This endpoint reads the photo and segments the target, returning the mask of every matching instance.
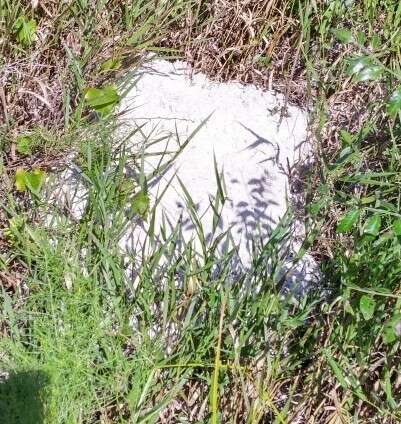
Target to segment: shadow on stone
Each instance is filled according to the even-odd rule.
[[[48,376],[44,373],[39,371],[25,371],[23,372],[12,372],[5,378],[0,377],[0,422],[10,424],[40,424],[44,423],[44,415],[43,396],[44,390],[49,382]]]

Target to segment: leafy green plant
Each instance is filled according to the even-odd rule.
[[[20,44],[24,47],[28,47],[32,45],[37,39],[37,24],[34,18],[28,20],[25,16],[21,16],[14,22],[14,27],[16,34],[17,39]]]
[[[343,43],[354,45],[362,52],[348,59],[348,74],[354,77],[354,81],[361,82],[386,80],[394,79],[399,83],[401,79],[399,73],[393,71],[382,62],[377,55],[372,52],[368,52],[364,45],[365,41],[365,37],[354,37],[352,31],[345,29],[334,29],[333,33],[337,39]],[[387,102],[387,111],[389,115],[395,117],[401,109],[401,88],[397,87],[390,96]],[[380,43],[376,37],[372,37],[371,44],[373,49],[380,49]]]
[[[132,208],[133,212],[141,217],[141,218],[146,219],[147,216],[150,208],[150,199],[148,193],[145,191],[141,191],[135,195],[132,201]]]
[[[230,394],[233,390],[242,402],[241,410],[250,411],[254,400],[250,392],[242,392],[241,377],[256,388],[253,364],[269,363],[268,355],[263,353],[267,343],[279,358],[301,354],[296,343],[284,348],[281,337],[290,339],[305,329],[312,306],[305,301],[298,304],[290,298],[283,299],[274,284],[268,261],[280,262],[280,243],[289,236],[289,218],[280,223],[268,243],[255,252],[255,269],[249,272],[239,272],[232,278],[232,260],[235,250],[231,248],[220,253],[216,247],[223,239],[215,234],[209,241],[203,236],[204,230],[189,193],[185,194],[198,239],[187,241],[181,239],[181,222],[169,231],[168,223],[160,223],[161,241],[155,229],[147,233],[148,252],[139,247],[125,253],[120,247],[121,236],[133,225],[132,214],[152,217],[149,227],[155,227],[153,216],[160,198],[150,204],[145,174],[142,168],[137,183],[131,183],[124,172],[126,166],[133,166],[132,157],[109,143],[111,130],[104,121],[100,121],[101,130],[88,141],[78,163],[88,190],[85,200],[86,206],[79,220],[68,219],[62,208],[54,208],[44,198],[36,207],[36,220],[23,220],[23,228],[16,215],[13,219],[13,253],[30,268],[26,281],[32,294],[24,299],[24,308],[16,308],[19,297],[0,294],[1,311],[1,316],[10,326],[11,337],[0,338],[0,368],[20,372],[21,360],[27,369],[34,369],[48,376],[50,382],[44,394],[44,423],[96,421],[97,416],[107,416],[113,404],[113,419],[123,422],[155,421],[193,385],[200,388],[199,395],[205,401],[210,398],[210,407],[200,414],[199,419],[221,420],[230,413]],[[291,373],[289,368],[273,365],[275,382],[261,381],[262,390],[266,390]],[[213,207],[217,214],[221,210],[225,194],[218,192]],[[269,406],[264,405],[259,409],[263,417],[269,415]],[[50,219],[40,220],[42,209],[51,213]],[[165,169],[162,164],[149,181]],[[150,146],[155,140],[143,140]],[[245,287],[258,287],[257,292]],[[285,412],[275,411],[285,418]],[[135,272],[135,281],[130,277]]]
[[[393,343],[401,338],[401,314],[395,314],[385,325],[383,334],[383,338],[385,342],[385,343],[389,344]]]
[[[203,243],[201,255],[191,243],[182,243],[175,233],[159,245],[150,231],[150,252],[121,253],[119,239],[128,226],[125,215],[152,216],[157,199],[151,205],[142,184],[129,182],[117,164],[105,142],[111,134],[97,135],[80,169],[89,191],[84,217],[78,223],[69,219],[68,214],[42,202],[14,211],[9,206],[10,194],[2,195],[1,221],[6,214],[3,240],[0,233],[2,284],[15,267],[23,273],[23,284],[12,293],[7,289],[0,291],[1,369],[10,371],[10,380],[0,379],[0,410],[10,396],[31,395],[40,384],[28,377],[50,376],[40,396],[44,404],[33,420],[48,422],[155,422],[166,415],[173,421],[194,421],[192,412],[210,396],[210,411],[204,408],[203,422],[211,420],[286,423],[311,419],[316,422],[400,423],[400,308],[401,242],[399,120],[400,105],[399,60],[401,10],[397,1],[271,1],[272,8],[261,7],[263,15],[250,17],[248,32],[241,20],[239,37],[235,39],[235,14],[227,13],[232,22],[230,37],[210,39],[210,27],[215,19],[205,2],[169,1],[98,2],[89,1],[54,2],[49,15],[39,7],[42,28],[52,28],[47,43],[34,43],[37,36],[37,23],[21,17],[27,2],[5,1],[0,20],[2,59],[13,74],[5,91],[10,110],[16,113],[15,122],[25,124],[25,112],[32,110],[16,95],[33,73],[19,61],[21,48],[29,47],[38,63],[48,63],[64,78],[54,108],[37,108],[34,119],[47,126],[75,128],[80,125],[80,105],[76,111],[76,98],[90,82],[95,88],[121,66],[117,55],[104,62],[105,52],[157,50],[172,52],[156,43],[168,39],[169,29],[183,28],[187,42],[205,43],[223,43],[222,51],[230,52],[223,62],[216,60],[214,71],[230,76],[256,58],[273,72],[278,67],[289,80],[306,72],[312,77],[304,84],[318,95],[319,126],[330,129],[330,104],[336,104],[336,91],[347,93],[349,104],[354,102],[365,126],[378,127],[370,133],[354,130],[355,120],[346,115],[342,132],[330,140],[315,133],[321,152],[323,180],[309,209],[312,216],[330,226],[335,219],[324,221],[326,212],[336,211],[338,239],[333,226],[318,244],[317,255],[327,259],[325,295],[313,307],[306,300],[293,301],[277,291],[268,270],[282,232],[276,233],[247,275],[230,275],[230,254],[218,256],[213,246]],[[374,107],[357,103],[377,82],[390,91],[386,103],[380,106],[388,113],[390,126],[363,113]],[[112,115],[117,94],[90,92],[85,104],[100,115]],[[28,140],[19,140],[17,152],[27,156],[34,147]],[[85,149],[87,128],[77,137],[76,144]],[[283,65],[282,46],[294,45]],[[193,392],[197,396],[190,415],[185,413]],[[23,76],[27,79],[14,81],[16,62]],[[223,4],[234,10],[241,2],[228,1]],[[30,191],[26,178],[21,175],[21,187]],[[51,226],[39,218],[51,213]],[[49,144],[53,152],[60,139],[56,137]],[[66,40],[64,34],[77,33],[76,39]],[[15,405],[28,409],[25,399]],[[12,126],[15,116],[4,117]],[[191,45],[174,46],[186,51]],[[51,85],[42,72],[45,87]],[[12,246],[4,251],[4,240]],[[333,35],[340,43],[331,45]],[[220,314],[225,301],[224,320]],[[351,51],[352,57],[342,60]]]
[[[114,71],[120,69],[122,65],[122,63],[121,59],[112,57],[114,58],[111,58],[102,63],[101,67],[101,71],[106,72]]]
[[[351,42],[354,41],[353,35],[351,31],[345,28],[336,28],[338,29],[333,29],[332,32],[337,39],[341,42],[346,44]]]
[[[392,226],[393,231],[396,236],[401,236],[401,218],[400,218],[393,221]]]
[[[8,222],[8,226],[4,229],[4,234],[6,238],[9,243],[14,244],[21,238],[21,234],[23,234],[24,228],[26,224],[26,220],[23,216],[19,215],[14,215],[16,216],[11,217]]]
[[[365,320],[369,320],[373,317],[375,309],[376,304],[375,300],[371,296],[365,295],[363,295],[360,299],[360,310]]]
[[[375,237],[378,236],[381,228],[382,219],[380,214],[374,214],[367,219],[364,224],[363,231],[364,234],[367,234]]]
[[[85,101],[90,107],[101,115],[106,116],[110,114],[114,109],[120,100],[120,96],[118,95],[116,87],[112,86],[107,86],[103,88],[88,88],[85,92]]]
[[[17,152],[23,155],[31,155],[33,152],[33,148],[35,143],[32,137],[33,136],[23,135],[24,136],[19,136],[16,141],[16,148]]]
[[[352,231],[356,224],[359,218],[360,214],[359,208],[355,208],[345,214],[340,220],[337,225],[337,233],[347,233]]]
[[[45,181],[46,174],[43,170],[37,169],[31,170],[33,171],[29,171],[22,169],[17,169],[15,176],[15,185],[17,190],[24,193],[27,189],[34,193],[38,193],[42,187]]]

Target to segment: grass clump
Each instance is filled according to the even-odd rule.
[[[41,391],[44,422],[155,422],[162,417],[171,421],[186,420],[229,419],[233,413],[238,421],[250,414],[262,417],[270,416],[269,406],[281,387],[287,393],[283,380],[289,377],[296,364],[285,366],[287,356],[299,350],[293,338],[304,331],[311,308],[304,301],[299,306],[292,298],[285,299],[274,287],[274,278],[263,264],[276,255],[279,243],[288,236],[289,226],[280,225],[259,255],[258,272],[233,276],[231,268],[233,251],[219,257],[214,246],[219,241],[213,240],[201,249],[206,255],[198,253],[193,243],[178,243],[179,227],[161,243],[149,240],[150,250],[145,256],[140,250],[126,253],[118,247],[122,234],[129,226],[133,215],[126,215],[136,197],[119,195],[125,176],[123,170],[128,157],[122,149],[119,155],[109,146],[107,132],[103,129],[94,139],[96,146],[90,140],[81,164],[88,189],[86,210],[79,222],[69,220],[50,204],[42,203],[41,207],[53,212],[50,224],[27,221],[21,226],[9,227],[9,239],[19,260],[29,271],[26,281],[13,294],[3,290],[2,301],[4,336],[1,340],[2,353],[1,368],[13,374],[37,372],[45,376],[48,383]],[[259,393],[266,393],[267,401],[260,404]],[[125,203],[116,208],[116,197]],[[266,382],[263,377],[268,372],[272,374]],[[291,393],[283,404],[290,402]],[[131,271],[137,276],[132,281]]]

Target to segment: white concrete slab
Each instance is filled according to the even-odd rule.
[[[291,106],[280,124],[280,112],[283,101],[282,96],[256,88],[235,83],[213,83],[201,74],[190,75],[189,67],[183,62],[170,62],[158,60],[145,65],[138,73],[140,79],[121,105],[121,110],[129,110],[123,119],[127,128],[132,129],[135,125],[143,127],[137,141],[144,135],[150,139],[161,137],[167,138],[146,152],[178,151],[177,133],[182,143],[201,122],[212,114],[207,121],[169,168],[151,189],[151,193],[154,198],[168,186],[159,209],[158,218],[163,212],[173,226],[179,218],[185,223],[183,235],[187,241],[194,236],[194,226],[187,208],[181,182],[194,201],[206,235],[213,233],[213,204],[218,188],[214,164],[216,160],[218,171],[224,176],[226,200],[220,224],[220,232],[230,229],[244,264],[248,263],[252,242],[257,238],[267,238],[287,209],[288,183],[286,171],[299,157],[306,138],[307,116],[299,109]],[[165,163],[174,153],[149,157],[145,162],[147,173],[157,167],[161,159]]]
[[[141,67],[137,72],[138,81],[121,103],[123,132],[140,129],[130,140],[131,151],[140,152],[146,144],[145,171],[148,175],[162,164],[166,164],[174,157],[191,134],[204,120],[209,118],[160,177],[149,181],[149,191],[152,203],[164,192],[163,198],[157,208],[155,231],[159,233],[163,215],[171,230],[178,222],[182,222],[182,238],[186,241],[194,240],[196,246],[201,250],[195,222],[189,210],[185,190],[189,193],[193,201],[207,241],[211,243],[219,234],[231,232],[231,246],[237,246],[239,260],[245,268],[249,266],[254,245],[267,240],[288,207],[288,184],[287,171],[297,160],[307,155],[308,147],[305,142],[307,133],[307,117],[304,111],[289,105],[286,114],[280,120],[280,112],[285,100],[282,96],[262,90],[250,85],[245,86],[238,83],[213,83],[203,74],[192,74],[187,63],[155,60]],[[309,280],[316,280],[315,272],[317,267],[312,258],[308,257],[291,275],[291,283],[304,287]],[[140,227],[136,225],[121,239],[121,246],[128,251],[140,248],[144,242],[148,222],[142,222]],[[214,225],[215,212],[213,207],[219,188],[216,177],[215,162],[223,183],[225,203],[216,229]],[[84,208],[81,200],[71,208],[80,214]],[[219,250],[227,249],[227,242],[220,242]],[[127,171],[134,179],[137,172],[134,168]],[[149,142],[156,139],[160,142],[148,146]],[[77,182],[73,181],[72,186],[77,187]]]

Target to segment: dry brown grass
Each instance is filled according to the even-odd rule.
[[[0,41],[0,53],[2,57],[0,61],[0,127],[6,128],[8,132],[20,132],[40,126],[54,130],[77,124],[80,116],[72,117],[82,100],[83,90],[89,86],[98,86],[116,77],[116,72],[102,72],[101,66],[107,59],[116,58],[122,60],[122,68],[126,69],[134,64],[139,53],[147,46],[153,45],[164,30],[164,22],[174,8],[174,0],[163,5],[157,0],[127,3],[120,0],[110,0],[102,4],[95,0],[88,1],[86,6],[80,6],[80,1],[61,2],[50,0],[34,1],[18,0],[9,10],[16,10],[0,22],[0,30],[4,35]],[[13,25],[18,16],[33,17],[37,23],[37,39],[30,47],[24,47],[18,44]],[[127,10],[135,5],[140,5],[140,11],[134,16],[130,16]]]
[[[346,60],[359,50],[353,45],[343,45],[335,40],[324,14],[330,8],[324,0],[300,3],[289,0],[212,0],[197,2],[197,6],[190,10],[185,20],[176,23],[168,36],[162,41],[163,45],[183,50],[186,58],[192,65],[195,71],[201,71],[218,81],[236,81],[255,84],[261,88],[279,91],[285,95],[287,100],[308,109],[313,107],[317,113],[325,115],[323,124],[319,115],[313,123],[311,135],[319,134],[319,143],[329,157],[336,153],[340,145],[339,129],[345,129],[352,133],[359,131],[367,120],[379,111],[373,107],[387,95],[384,85],[357,84],[346,73]],[[333,15],[333,21],[339,26],[349,24],[349,17]],[[381,14],[381,21],[376,23],[379,32],[384,18]],[[388,62],[395,60],[389,55]],[[361,27],[354,30],[365,30]]]
[[[298,17],[292,15],[288,9],[291,2],[272,0],[255,1],[251,0],[236,1],[232,0],[213,0],[209,2],[198,2],[198,7],[192,10],[185,21],[172,32],[169,38],[163,41],[168,45],[184,48],[186,57],[196,70],[202,71],[219,81],[235,80],[244,83],[253,83],[265,88],[289,92],[293,101],[306,102],[305,69],[302,65],[299,47],[302,40],[299,29],[300,25]]]
[[[77,23],[70,19],[63,20],[64,25],[58,26],[62,13],[68,14],[68,8],[52,1],[36,2],[36,7],[33,13],[38,23],[37,40],[32,47],[25,52],[20,49],[15,39],[13,32],[9,31],[7,39],[2,42],[2,50],[3,56],[6,60],[1,67],[0,80],[4,94],[3,105],[3,119],[9,128],[31,128],[37,125],[46,127],[59,128],[64,122],[64,116],[69,105],[63,104],[67,95],[71,96],[71,107],[76,106],[76,87],[73,87],[72,61],[68,56],[68,51],[78,56],[83,52],[78,40],[83,39],[82,30],[77,27]],[[21,12],[29,7],[30,1],[21,2]],[[94,31],[101,31],[100,27]],[[99,18],[99,22],[105,22]]]
[[[82,98],[82,91],[88,86],[98,86],[123,74],[127,68],[136,64],[145,44],[149,42],[181,51],[194,68],[219,81],[235,80],[244,83],[253,83],[263,88],[276,90],[284,93],[288,101],[308,107],[320,98],[324,98],[327,117],[322,133],[324,147],[330,153],[338,148],[338,128],[356,131],[367,117],[367,105],[384,95],[383,90],[357,86],[348,78],[344,78],[344,66],[339,66],[353,50],[336,43],[329,49],[320,51],[317,30],[322,19],[318,12],[324,9],[324,1],[317,1],[317,9],[307,9],[307,1],[300,11],[293,0],[227,0],[195,1],[194,7],[189,7],[184,17],[166,23],[170,5],[159,10],[157,19],[148,24],[149,14],[158,8],[158,0],[151,1],[131,29],[124,24],[125,3],[118,0],[109,0],[103,8],[98,8],[96,0],[89,2],[86,10],[81,10],[74,1],[67,4],[47,0],[35,2],[20,1],[19,14],[31,14],[38,22],[38,39],[32,47],[22,51],[16,42],[11,22],[2,23],[9,28],[0,46],[3,60],[0,64],[0,125],[6,128],[11,136],[37,126],[59,129],[74,123],[74,113]],[[102,73],[100,67],[103,62],[112,57],[122,58],[123,66],[119,72]],[[137,29],[140,34],[143,28],[149,29],[133,43],[129,41]],[[303,14],[309,13],[307,24],[303,21]],[[164,28],[155,28],[163,22]],[[306,39],[313,40],[305,46]]]

